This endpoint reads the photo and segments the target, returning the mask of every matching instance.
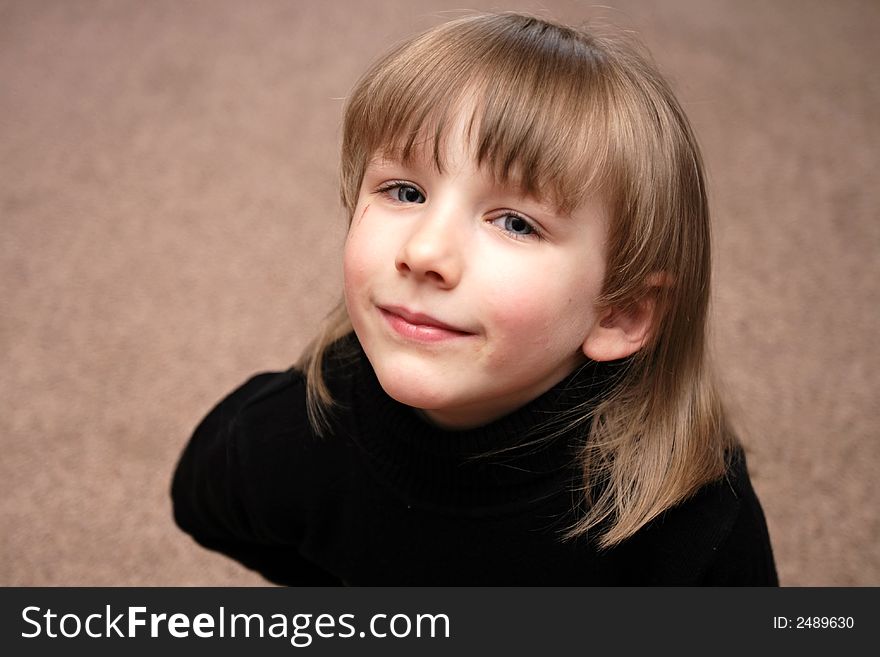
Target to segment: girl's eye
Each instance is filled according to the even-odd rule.
[[[393,195],[396,200],[407,203],[424,203],[425,199],[423,194],[416,187],[405,185],[402,185],[393,190]]]
[[[412,185],[403,183],[393,182],[381,187],[378,191],[387,194],[392,200],[403,203],[425,203],[425,196],[418,188]]]
[[[505,214],[492,220],[491,223],[509,233],[516,238],[522,238],[531,236],[538,237],[538,233],[532,224],[527,220],[521,216],[514,214]]]

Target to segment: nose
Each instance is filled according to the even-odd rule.
[[[408,236],[397,253],[395,264],[397,271],[406,276],[412,276],[420,280],[432,283],[444,289],[450,289],[459,284],[463,268],[463,259],[461,239],[462,227],[457,225],[452,213],[426,212],[419,220],[417,226]]]

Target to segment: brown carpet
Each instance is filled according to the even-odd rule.
[[[335,187],[341,101],[368,60],[405,35],[459,13],[455,1],[312,2],[0,1],[0,350],[4,372],[0,384],[0,585],[251,585],[261,578],[195,545],[173,525],[167,491],[173,464],[195,423],[219,397],[256,370],[287,368],[338,295],[343,218]],[[638,31],[675,84],[705,148],[715,219],[714,349],[735,417],[748,444],[755,484],[765,508],[784,585],[880,585],[880,516],[878,512],[878,326],[880,118],[880,4],[873,1],[610,1],[614,9],[594,9],[580,1],[506,2],[505,6],[576,21],[591,16]],[[500,3],[471,0],[468,8],[489,9]]]

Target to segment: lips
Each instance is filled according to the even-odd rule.
[[[473,333],[425,314],[411,311],[403,307],[397,306],[378,306],[380,312],[391,327],[396,332],[404,337],[419,341],[432,342],[441,340],[471,336]]]

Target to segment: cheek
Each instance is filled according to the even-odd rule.
[[[345,244],[343,255],[343,274],[346,287],[360,279],[365,271],[364,252],[359,247],[356,241],[349,237]]]
[[[357,217],[349,230],[343,253],[343,272],[345,289],[347,294],[362,287],[369,278],[369,274],[375,264],[376,243],[368,238],[368,231],[362,230],[360,226],[360,221]]]
[[[357,330],[360,323],[360,317],[369,304],[373,296],[372,291],[371,279],[368,266],[358,259],[358,254],[346,249],[343,271],[343,295],[348,311],[349,317]]]
[[[369,245],[362,235],[352,228],[346,241],[343,256],[343,294],[349,317],[356,332],[363,340],[365,327],[362,320],[370,305],[373,297],[374,287]]]
[[[545,275],[509,278],[492,286],[495,292],[486,296],[486,322],[501,341],[503,347],[520,348],[527,344],[530,348],[545,350],[552,349],[577,350],[594,322],[595,314],[593,303],[595,296],[590,286],[564,280],[550,278]]]
[[[343,256],[343,282],[345,295],[348,297],[356,291],[360,286],[362,282],[364,269],[358,258],[358,254],[349,239],[346,243]]]

